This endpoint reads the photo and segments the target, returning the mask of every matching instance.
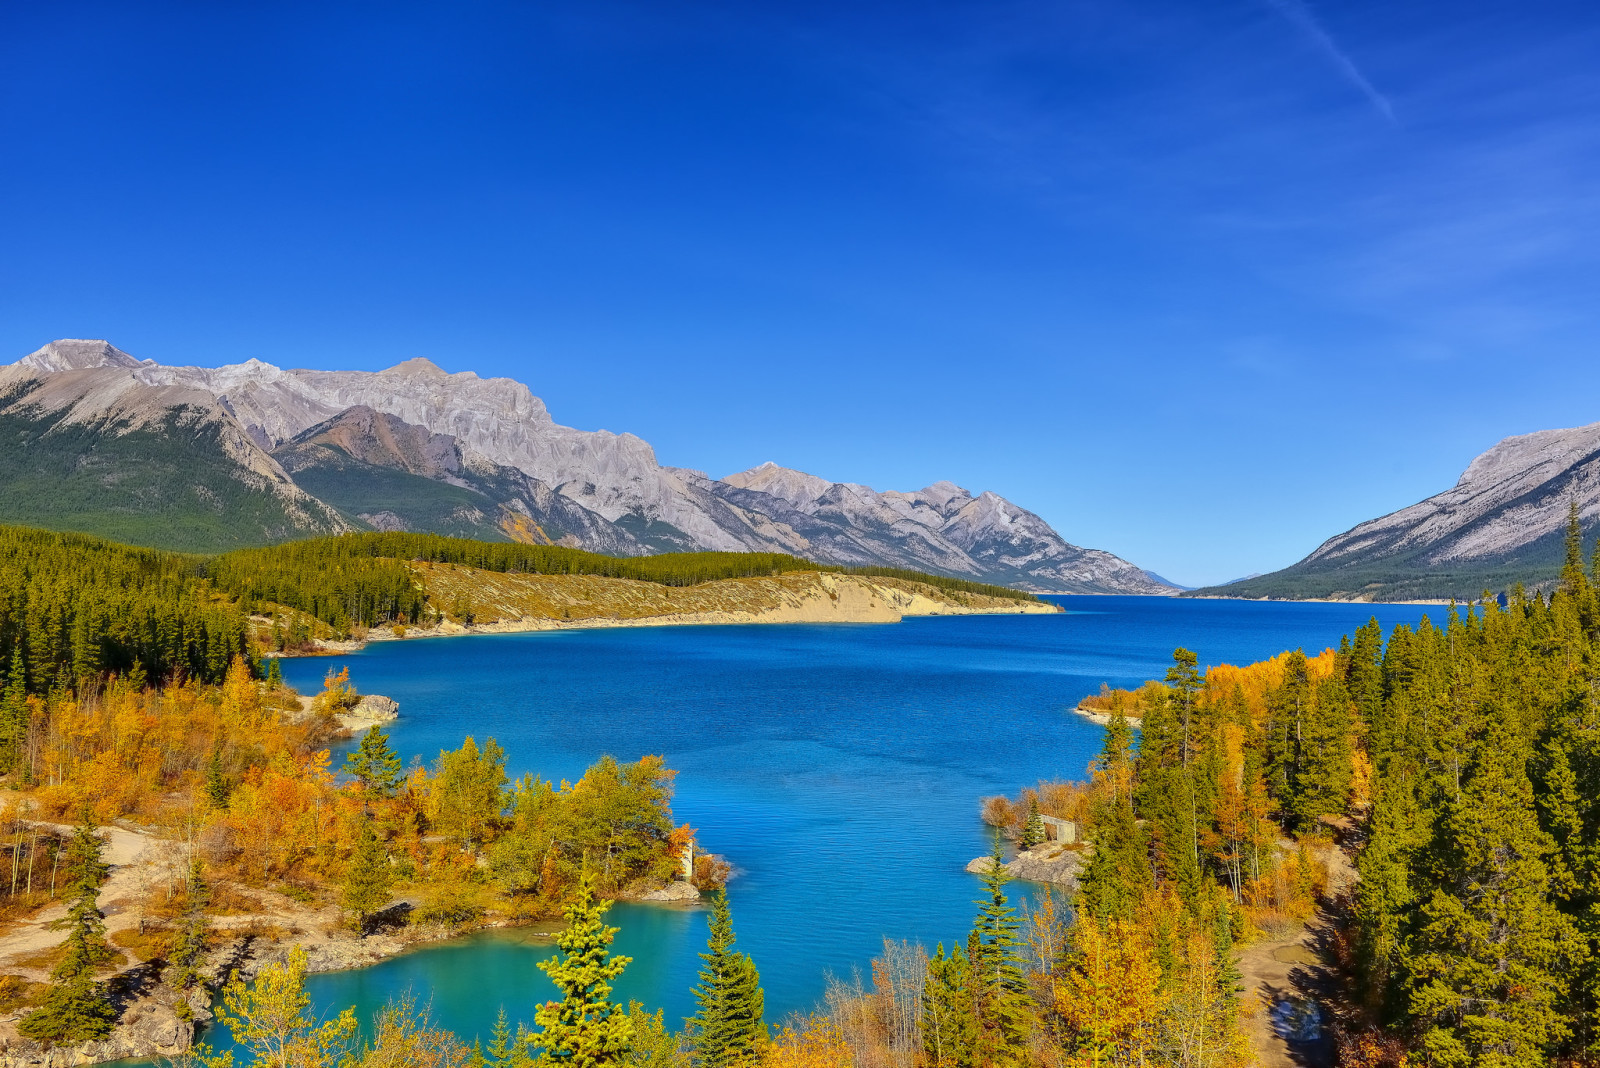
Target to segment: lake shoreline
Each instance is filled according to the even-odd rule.
[[[496,575],[487,589],[481,573],[472,573],[476,597],[492,597],[495,602],[473,613],[484,620],[465,623],[447,619],[433,626],[388,625],[373,628],[362,637],[346,640],[313,638],[300,650],[266,654],[289,657],[337,655],[359,651],[372,643],[421,639],[620,628],[803,623],[864,624],[898,623],[907,618],[951,616],[1056,615],[1065,610],[1052,602],[1014,600],[989,595],[943,590],[923,583],[828,573],[799,572],[765,578],[721,581],[683,588],[589,576]],[[452,581],[467,570],[435,566],[429,569],[429,579],[453,593]],[[572,619],[573,611],[590,613]]]
[[[415,903],[400,899],[378,915],[392,917],[364,934],[350,929],[337,905],[317,908],[269,889],[239,886],[234,889],[260,904],[260,910],[211,918],[219,938],[200,969],[201,985],[187,999],[191,1020],[182,1019],[178,995],[161,981],[158,961],[138,961],[122,967],[104,980],[119,994],[119,1019],[107,1038],[77,1046],[48,1048],[20,1036],[14,1028],[22,1013],[0,1022],[0,1068],[73,1068],[129,1060],[170,1060],[188,1053],[214,1018],[209,1007],[232,975],[252,980],[264,966],[285,961],[296,947],[306,951],[308,976],[362,970],[407,954],[496,931],[527,931],[533,940],[555,940],[563,921],[550,917],[520,919],[497,915],[459,928],[406,922]],[[108,884],[102,897],[127,891],[120,883],[137,883],[140,868],[166,862],[149,848],[169,841],[115,827],[100,828],[121,856],[119,885]],[[49,907],[39,915],[0,931],[0,943],[19,942],[32,951],[54,936],[45,933]],[[611,901],[684,911],[698,906],[698,897],[651,897],[657,890],[615,896]],[[6,964],[7,973],[26,972],[37,982],[48,978],[41,970],[21,967],[14,961]],[[126,911],[107,901],[102,907],[110,918]]]

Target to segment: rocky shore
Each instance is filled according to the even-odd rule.
[[[48,1048],[18,1034],[17,1025],[30,1008],[22,1004],[0,1014],[0,1068],[64,1068],[132,1058],[178,1058],[192,1046],[197,1025],[210,1021],[210,999],[232,974],[252,979],[265,964],[284,961],[295,946],[305,949],[310,973],[329,972],[371,966],[422,944],[443,941],[479,930],[510,926],[509,920],[493,919],[464,928],[411,923],[414,902],[398,900],[374,918],[364,935],[351,930],[337,905],[310,905],[272,890],[229,884],[230,893],[253,902],[249,910],[211,917],[215,943],[199,971],[207,989],[191,996],[189,1020],[182,1017],[177,993],[164,982],[162,960],[125,961],[104,978],[120,1017],[107,1039],[71,1047]],[[101,827],[110,874],[99,899],[110,936],[137,926],[149,889],[186,871],[181,845],[133,828]],[[49,981],[47,955],[65,936],[50,925],[65,912],[60,904],[49,906],[0,934],[0,975],[12,975],[29,984]],[[632,899],[681,907],[698,901],[699,891],[685,882],[673,882]]]
[[[1079,875],[1088,860],[1088,849],[1048,842],[1030,850],[1019,852],[1013,859],[1002,866],[1011,878],[1032,882],[1055,884],[1073,889],[1077,888]],[[967,872],[982,875],[992,870],[993,858],[988,855],[971,860],[966,867]]]
[[[1112,714],[1079,706],[1073,709],[1074,713],[1101,726],[1108,726],[1112,718]],[[1129,725],[1136,728],[1142,725],[1142,717],[1134,715],[1125,715],[1124,718]]]

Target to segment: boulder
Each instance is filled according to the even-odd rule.
[[[1055,884],[1076,888],[1079,874],[1086,862],[1086,853],[1055,843],[1046,843],[1031,850],[1018,853],[1011,861],[1003,865],[1009,877],[1026,881]],[[990,871],[993,858],[986,856],[973,859],[965,868],[969,872],[982,875]]]
[[[691,902],[699,899],[700,893],[694,886],[687,882],[675,881],[664,887],[642,895],[639,900],[649,902]]]
[[[377,722],[387,722],[397,718],[399,705],[394,699],[385,696],[369,694],[361,697],[357,704],[351,709],[349,715],[355,718]]]

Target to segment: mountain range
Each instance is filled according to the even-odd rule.
[[[1452,488],[1328,539],[1308,556],[1287,569],[1196,592],[1201,595],[1380,600],[1439,599],[1473,600],[1487,590],[1499,593],[1520,582],[1531,588],[1554,583],[1562,563],[1564,535],[1572,505],[1576,503],[1585,537],[1591,539],[1600,527],[1600,423],[1576,428],[1548,430],[1506,438],[1473,460]]]
[[[89,531],[132,542],[200,552],[356,529],[419,530],[468,537],[555,543],[618,555],[701,550],[784,552],[828,563],[901,567],[1043,592],[1171,594],[1175,587],[1115,555],[1069,544],[1040,517],[991,492],[975,494],[946,481],[912,492],[880,492],[852,483],[837,483],[769,463],[723,478],[659,464],[650,445],[634,435],[562,427],[522,382],[444,371],[426,359],[411,359],[381,372],[286,370],[258,360],[216,368],[172,366],[135,358],[105,341],[54,341],[0,371],[0,522]]]

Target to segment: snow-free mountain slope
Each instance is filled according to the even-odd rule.
[[[48,394],[59,376],[85,375],[113,393],[135,384],[147,391],[139,404],[160,409],[158,398],[196,398],[222,415],[231,454],[263,471],[326,498],[315,506],[334,523],[553,540],[612,554],[688,550],[776,551],[832,563],[903,567],[1048,592],[1171,593],[1172,588],[1110,553],[1071,546],[1037,516],[990,492],[975,495],[946,481],[910,493],[882,492],[768,464],[719,481],[692,469],[662,466],[648,443],[631,434],[580,430],[558,424],[527,386],[510,379],[446,372],[426,359],[409,359],[380,372],[286,370],[258,360],[218,367],[169,366],[137,359],[103,341],[60,341],[26,357],[11,370],[38,378]]]
[[[7,445],[0,453],[0,522],[95,533],[125,541],[200,552],[350,529],[335,512],[302,490],[251,438],[224,405],[209,393],[180,386],[147,384],[136,375],[137,361],[101,342],[66,342],[48,346],[0,372],[0,435]]]
[[[1039,517],[988,491],[975,496],[949,481],[939,481],[917,492],[878,492],[857,484],[835,483],[770,463],[723,478],[724,495],[758,509],[763,504],[748,494],[761,493],[790,507],[774,516],[806,537],[818,555],[843,563],[894,563],[898,566],[968,576],[1042,592],[1115,592],[1165,594],[1174,589],[1110,553],[1079,548],[1065,541]]]
[[[636,555],[644,550],[631,535],[517,469],[497,464],[462,446],[458,439],[406,423],[400,418],[359,405],[309,429],[272,453],[300,486],[353,519],[377,529],[422,531],[489,540],[503,538],[584,548],[616,555]]]
[[[1499,591],[1519,581],[1531,586],[1552,581],[1560,567],[1563,535],[1571,504],[1576,501],[1587,536],[1600,526],[1600,422],[1583,427],[1544,431],[1506,438],[1472,461],[1454,487],[1413,505],[1363,523],[1328,540],[1292,568],[1209,590],[1245,596],[1301,596],[1385,598],[1442,597],[1475,598],[1486,588]]]

